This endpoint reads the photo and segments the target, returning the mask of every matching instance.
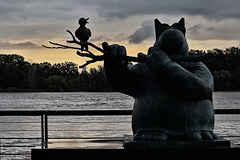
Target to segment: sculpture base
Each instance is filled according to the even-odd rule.
[[[221,139],[216,140],[212,141],[205,140],[201,141],[186,141],[176,140],[158,141],[134,141],[132,136],[125,136],[125,139],[123,145],[124,149],[145,150],[165,149],[217,149],[226,148],[226,149],[231,147],[231,143],[229,140]]]

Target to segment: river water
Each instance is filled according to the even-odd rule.
[[[134,101],[131,97],[118,93],[106,93],[72,92],[58,92],[54,93],[50,92],[46,93],[42,92],[40,93],[0,93],[0,110],[78,110],[125,109],[132,109]],[[114,137],[116,138],[131,134],[131,116],[96,116],[92,117],[80,116],[53,116],[49,118],[49,148],[93,148],[97,146],[104,147],[93,141],[83,142],[76,138],[97,137]],[[23,152],[29,153],[31,148],[40,148],[42,140],[33,138],[39,138],[41,135],[40,117],[17,117],[0,117],[0,158],[2,153],[25,153]],[[240,136],[240,116],[236,115],[215,115],[215,131],[219,136],[223,136],[230,140],[236,144],[240,144],[240,138],[231,136]],[[240,92],[214,92],[214,105],[216,109],[229,109],[231,108],[240,109]],[[30,147],[6,147],[12,145],[30,145]],[[3,139],[6,138],[32,138],[34,139]],[[74,138],[69,141],[63,138]],[[21,156],[17,156],[24,159],[27,157]],[[7,159],[12,159],[8,157]]]

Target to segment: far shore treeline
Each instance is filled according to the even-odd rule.
[[[104,72],[103,66],[98,66],[98,68],[91,68],[87,71],[86,69],[79,70],[77,64],[70,62],[51,64],[47,62],[41,63],[30,63],[24,60],[24,57],[14,54],[0,54],[0,92],[14,92],[21,91],[19,92],[27,91],[31,92],[36,91],[36,92],[47,91],[97,91],[101,92],[110,91],[114,91],[111,86],[107,81]],[[236,47],[232,47],[224,50],[219,49],[215,49],[206,51],[200,50],[190,50],[190,55],[207,55],[203,61],[208,67],[212,73],[214,77],[215,87],[215,91],[240,91],[240,48]]]

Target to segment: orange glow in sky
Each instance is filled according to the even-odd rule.
[[[27,61],[31,63],[37,63],[48,62],[52,64],[57,63],[62,63],[67,61],[69,62],[73,62],[79,65],[83,64],[86,60],[90,60],[87,58],[81,57],[76,54],[76,50],[66,49],[68,50],[62,49],[48,49],[41,47],[43,48],[33,49],[9,50],[3,50],[2,49],[1,54],[15,54],[22,55],[25,59]],[[238,45],[238,41],[190,41],[192,40],[188,41],[188,42],[191,49],[200,49],[204,50],[217,48],[224,49],[230,46]],[[137,56],[137,53],[141,52],[146,53],[147,53],[149,47],[152,45],[150,41],[141,44],[135,45],[137,44],[129,44],[126,42],[119,42],[118,44],[125,46],[127,50],[127,54],[131,56]],[[102,62],[98,62],[100,63],[95,63],[88,66],[89,67],[95,67],[104,63]],[[103,54],[98,52],[93,52],[96,50],[91,49],[93,53],[98,54]]]

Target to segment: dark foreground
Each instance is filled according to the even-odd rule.
[[[188,158],[190,159],[195,158],[193,159],[198,158],[221,157],[221,158],[225,157],[229,158],[235,156],[239,156],[240,152],[240,148],[231,148],[227,149],[174,149],[168,150],[164,149],[158,150],[135,150],[113,149],[42,149],[33,149],[32,152],[32,160],[53,160],[55,159],[60,160],[65,159],[69,160],[82,159],[86,159],[93,158],[102,159],[129,158],[134,158],[141,157],[141,159],[150,158],[151,155],[151,157],[155,157],[158,159],[167,159],[171,157],[175,157],[175,155],[178,159],[183,158]]]

